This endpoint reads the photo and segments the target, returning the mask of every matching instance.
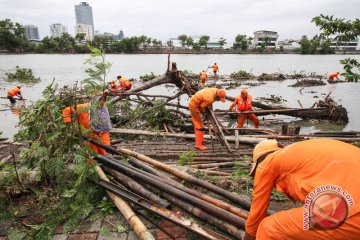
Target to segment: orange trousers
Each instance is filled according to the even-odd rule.
[[[255,126],[255,128],[258,128],[259,126],[259,121],[258,117],[254,114],[241,114],[243,115],[238,115],[238,123],[237,128],[242,128],[244,124],[246,119],[249,118]]]
[[[355,214],[346,220],[344,224],[337,228],[328,230],[303,230],[303,207],[300,207],[278,212],[274,214],[263,219],[260,224],[258,228],[256,236],[256,240],[279,240],[277,239],[286,240],[326,240],[330,239],[339,240],[355,240],[360,239],[360,213]]]
[[[101,133],[100,132],[94,133],[94,131],[91,135],[91,137],[100,142],[106,145],[110,145],[110,136],[109,132],[105,132]],[[107,152],[104,149],[97,146],[93,144],[90,144],[91,149],[96,153],[99,154],[103,155]]]
[[[189,105],[189,109],[192,119],[193,124],[195,129],[199,130],[204,128],[204,124],[202,120],[202,115],[198,106],[192,101],[190,101]]]

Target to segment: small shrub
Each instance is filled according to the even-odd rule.
[[[195,155],[195,151],[186,151],[188,152],[184,152],[179,155],[179,157],[178,164],[182,166],[186,165],[190,165],[192,162],[193,158]]]

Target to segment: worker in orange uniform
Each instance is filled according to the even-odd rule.
[[[106,95],[104,95],[96,97],[92,104],[92,107],[90,113],[90,120],[92,131],[93,129],[92,136],[93,138],[101,142],[106,145],[110,145],[110,134],[109,132],[112,128],[112,126],[109,113],[107,108],[105,104],[106,102]],[[104,149],[92,144],[91,143],[91,147],[95,153],[102,154],[103,156],[106,152]]]
[[[13,88],[7,92],[7,97],[10,101],[11,104],[15,104],[16,102],[15,98],[13,97],[17,96],[21,98],[19,99],[23,99],[23,97],[21,93],[21,85],[17,85],[17,86]]]
[[[132,85],[132,82],[128,79],[124,77],[120,76],[117,76],[117,78],[123,91],[127,91],[131,89]]]
[[[237,111],[239,112],[248,111],[252,111],[254,110],[252,106],[252,96],[248,94],[248,89],[242,89],[239,96],[235,98],[234,102],[230,105],[229,111],[233,111],[232,110],[236,104],[237,106]],[[255,128],[259,128],[259,121],[258,117],[254,114],[239,114],[238,117],[238,123],[237,128],[241,128],[244,124],[247,118],[251,120],[255,126]]]
[[[214,78],[215,79],[219,78],[218,77],[217,72],[219,71],[219,67],[218,67],[217,63],[213,63],[215,64],[210,68],[213,68]]]
[[[77,122],[87,130],[91,131],[87,133],[90,137],[100,141],[104,144],[109,145],[110,143],[110,137],[109,132],[111,128],[111,124],[109,114],[107,109],[105,105],[106,98],[104,95],[100,97],[96,101],[91,104],[89,103],[85,103],[76,105],[76,113],[74,107],[68,107],[63,109],[62,113],[63,119],[65,123],[75,122],[70,117],[77,115],[76,123]],[[90,144],[91,149],[96,153],[105,154],[105,150],[96,146],[97,145]],[[89,164],[93,162],[93,160],[89,160]],[[89,116],[91,112],[91,117]]]
[[[255,177],[252,198],[252,203],[245,227],[246,233],[243,240],[287,239],[296,240],[331,239],[359,239],[360,233],[360,193],[359,189],[360,183],[356,177],[360,171],[360,148],[340,141],[329,139],[314,139],[295,143],[284,147],[275,140],[265,140],[256,145],[253,152],[253,165],[250,175]],[[288,198],[305,203],[302,207],[281,211],[266,217],[271,191],[275,187],[277,191],[284,193]]]
[[[341,80],[337,77],[339,77],[339,72],[333,72],[335,73],[331,73],[329,76],[329,81],[334,81],[334,78],[338,79],[336,80]]]
[[[195,132],[195,147],[201,150],[205,150],[208,148],[203,145],[204,129],[204,124],[202,120],[202,116],[201,113],[204,113],[207,107],[210,107],[216,101],[226,102],[225,98],[226,94],[225,90],[221,89],[213,88],[204,88],[194,94],[191,98],[189,102],[189,108],[193,123]]]
[[[207,80],[207,74],[205,70],[201,70],[203,71],[201,72],[199,78],[200,76],[201,87],[204,88],[205,84],[205,83]]]
[[[111,90],[114,91],[118,91],[120,89],[119,86],[115,81],[116,80],[112,80],[111,83]]]

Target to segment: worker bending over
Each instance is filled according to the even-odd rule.
[[[17,86],[11,89],[7,92],[7,97],[9,100],[11,104],[15,104],[16,102],[15,98],[13,97],[18,96],[22,101],[23,97],[21,93],[21,85],[17,85]]]
[[[191,98],[189,102],[189,108],[193,123],[195,132],[195,147],[201,150],[205,150],[208,148],[203,145],[204,129],[204,124],[202,120],[202,113],[204,113],[207,107],[212,107],[213,102],[218,101],[225,102],[226,100],[225,98],[226,94],[225,90],[221,89],[213,88],[204,88],[194,94]]]
[[[239,96],[236,97],[234,101],[231,105],[229,109],[231,112],[235,105],[237,105],[237,111],[239,112],[248,111],[252,111],[254,110],[252,106],[252,96],[248,94],[248,89],[242,89]],[[238,117],[238,123],[237,128],[241,128],[244,124],[246,119],[248,118],[252,121],[256,128],[260,127],[259,126],[259,121],[258,117],[254,114],[239,114]]]
[[[132,82],[130,80],[126,78],[121,76],[117,76],[117,78],[120,84],[121,88],[123,91],[127,91],[131,89],[132,86]]]
[[[335,73],[331,73],[329,76],[329,81],[334,81],[334,78],[338,79],[336,80],[341,80],[337,77],[339,77],[339,72],[333,72]]]
[[[245,226],[246,232],[244,240],[266,240],[270,239],[295,240],[335,239],[342,240],[359,239],[360,233],[360,182],[356,177],[360,171],[360,148],[340,141],[329,139],[315,139],[294,143],[284,147],[275,140],[265,140],[256,145],[253,152],[253,166],[249,175],[255,176],[251,208]],[[282,192],[290,199],[305,203],[302,207],[281,211],[268,216],[266,214],[271,193],[274,187],[278,192]]]

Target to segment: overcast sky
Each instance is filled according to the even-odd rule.
[[[121,28],[126,36],[135,36],[144,35],[166,41],[171,37],[176,37],[181,34],[192,35],[208,35],[213,38],[223,37],[231,43],[237,34],[253,35],[253,31],[262,30],[278,31],[279,39],[299,39],[303,34],[311,37],[318,33],[318,28],[311,22],[312,18],[322,13],[352,20],[360,17],[360,0],[216,0],[125,0],[89,0],[88,3],[92,6],[95,30],[117,34]],[[9,18],[13,21],[24,24],[32,24],[38,26],[41,38],[50,35],[49,24],[60,23],[66,25],[70,34],[74,35],[74,28],[76,23],[74,6],[80,2],[71,0],[0,0],[0,19]]]

